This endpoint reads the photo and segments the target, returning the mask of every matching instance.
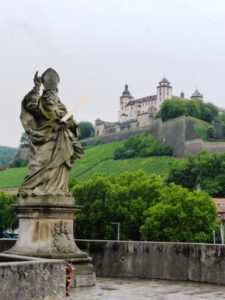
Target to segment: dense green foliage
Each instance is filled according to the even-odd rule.
[[[15,148],[0,146],[0,166],[2,165],[6,165],[10,163],[12,160],[16,152],[16,149]]]
[[[171,146],[167,145],[168,144],[161,143],[158,141],[153,137],[147,134],[143,134],[145,135],[131,137],[126,141],[125,141],[123,146],[116,149],[114,153],[114,159],[126,159],[136,157],[160,156],[171,156],[173,151]]]
[[[195,124],[194,126],[194,130],[197,137],[203,140],[207,140],[209,137],[208,135],[207,126],[206,126],[202,124]]]
[[[157,115],[157,117],[159,117],[164,121],[178,117],[183,115],[190,116],[209,122],[217,118],[218,114],[218,109],[211,103],[204,103],[203,101],[195,99],[186,99],[172,98],[174,99],[164,101],[161,106],[159,111]]]
[[[96,175],[91,179],[82,184],[74,186],[72,190],[77,204],[82,206],[82,210],[78,213],[75,223],[75,234],[77,238],[98,239],[117,239],[116,227],[110,223],[115,222],[120,222],[120,237],[125,240],[129,239],[136,240],[144,239],[153,240],[178,241],[192,241],[201,242],[208,241],[211,236],[211,231],[217,215],[215,206],[207,194],[200,192],[191,192],[173,184],[173,185],[166,187],[161,179],[156,176],[149,176],[145,173],[140,171],[131,173],[127,172],[118,176]],[[155,228],[155,233],[152,232],[152,228]]]
[[[84,139],[90,137],[94,135],[94,128],[91,122],[84,121],[80,121],[82,122],[79,122],[80,134],[80,139]]]
[[[15,204],[16,200],[16,198],[5,194],[6,193],[0,192],[0,232],[9,228],[15,227],[14,226],[18,223],[16,215],[12,206],[12,204]]]
[[[174,163],[170,170],[168,180],[175,183],[192,190],[198,187],[207,192],[212,196],[217,197],[225,197],[225,188],[224,190],[225,182],[225,153],[218,153],[210,154],[203,152],[195,156],[190,156],[185,160]]]
[[[149,207],[151,203],[157,199],[161,183],[160,179],[157,176],[149,177],[142,172],[133,173],[125,173],[118,176],[112,177],[105,175],[96,175],[91,179],[82,185],[76,185],[73,189],[73,193],[76,200],[76,204],[82,205],[82,212],[77,215],[75,227],[76,233],[76,237],[80,238],[105,239],[116,239],[116,233],[115,228],[110,222],[121,222],[121,239],[140,239],[139,227],[143,224],[144,220],[143,211]]]
[[[186,189],[171,183],[171,185],[164,188],[162,193],[161,193],[157,204],[149,208],[145,215],[146,219],[144,224],[141,228],[141,232],[144,238],[159,241],[190,242],[205,242],[210,241],[212,232],[215,226],[215,222],[217,215],[217,210],[215,205],[207,194],[200,192],[191,192]]]
[[[26,167],[28,165],[28,161],[17,157],[14,161],[14,165],[16,169],[17,168]]]

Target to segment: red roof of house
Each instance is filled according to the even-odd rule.
[[[212,200],[216,203],[214,204],[221,205],[225,205],[225,198],[212,198]]]
[[[217,211],[219,215],[219,219],[225,220],[225,198],[212,198],[212,199],[217,206]]]

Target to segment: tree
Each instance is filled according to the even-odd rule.
[[[159,113],[157,114],[158,118],[160,116],[163,121],[164,121],[178,117],[183,115],[190,116],[203,120],[207,122],[210,122],[218,117],[218,109],[211,103],[204,103],[203,101],[195,99],[190,100],[186,99],[172,98],[172,99],[164,101],[161,106],[160,109]]]
[[[81,121],[80,123],[79,121],[80,135],[80,139],[83,139],[93,136],[95,131],[93,126],[91,122]]]
[[[212,231],[214,227],[217,216],[217,211],[216,206],[210,198],[209,195],[203,192],[191,192],[186,189],[172,183],[171,185],[161,190],[161,194],[159,198],[159,202],[155,205],[149,208],[145,213],[146,219],[144,224],[141,228],[142,237],[149,240],[162,241],[185,242],[207,242],[211,240]]]
[[[24,147],[28,147],[30,144],[30,139],[28,135],[24,132],[21,136],[20,140],[20,144],[23,148],[24,145]]]
[[[16,203],[16,198],[6,194],[2,192],[0,192],[0,231],[6,230],[6,229],[14,227],[18,222],[16,215],[12,206],[12,205]]]
[[[117,235],[115,226],[112,226],[111,222],[120,222],[120,236],[122,240],[138,240],[142,239],[166,241],[178,241],[201,242],[209,241],[212,233],[217,215],[216,206],[211,200],[208,194],[201,192],[192,192],[173,183],[166,187],[158,176],[148,176],[142,171],[132,173],[128,172],[117,176],[108,176],[100,174],[96,175],[91,179],[80,185],[76,185],[71,189],[76,200],[76,204],[82,206],[82,210],[77,215],[75,222],[75,234],[76,238],[97,239],[116,239]]]
[[[202,152],[195,156],[189,155],[186,161],[177,161],[170,169],[168,178],[168,182],[173,182],[177,184],[192,190],[196,189],[200,185],[201,189],[206,192],[215,197],[225,197],[224,185],[225,187],[225,153],[216,153],[210,154],[206,152]]]
[[[28,160],[25,160],[21,158],[17,158],[15,159],[13,164],[15,168],[26,167],[28,164]]]
[[[75,185],[72,191],[76,200],[76,204],[81,205],[82,209],[77,216],[75,220],[75,236],[78,238],[105,239],[115,239],[116,237],[115,226],[112,226],[111,222],[120,222],[121,233],[120,231],[121,239],[127,239],[140,240],[140,227],[144,222],[144,211],[154,203],[156,203],[159,196],[159,191],[162,186],[162,182],[160,178],[155,176],[148,177],[143,171],[133,173],[127,172],[118,176],[108,176],[100,174],[96,175],[91,179],[80,185]]]

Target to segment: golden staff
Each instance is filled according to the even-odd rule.
[[[61,120],[61,122],[65,122],[64,123],[70,118],[71,118],[78,109],[79,108],[87,101],[87,98],[85,97],[83,97],[79,99],[78,100],[70,112],[67,113]]]

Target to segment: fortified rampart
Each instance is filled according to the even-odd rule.
[[[152,135],[157,139],[163,142],[167,143],[173,147],[174,155],[178,157],[185,157],[189,153],[196,154],[203,150],[210,152],[225,152],[225,142],[205,142],[199,138],[196,134],[194,127],[197,125],[207,126],[207,124],[203,121],[189,117],[182,116],[177,118],[169,120],[163,123],[161,119],[155,119],[151,125],[123,130],[116,133],[112,133],[93,137],[86,139],[81,140],[89,145],[95,145],[99,143],[108,143],[121,140],[127,139],[132,136],[144,134],[142,133],[147,132]],[[14,166],[17,158],[27,160],[29,155],[29,150],[28,146],[23,148],[19,147],[13,161],[12,166]],[[222,137],[221,128],[218,123],[214,122],[213,126],[216,130],[215,135],[218,139]]]
[[[187,141],[185,142],[184,151],[184,156],[185,156],[190,153],[196,154],[200,152],[201,151],[206,151],[210,153],[214,153],[225,152],[225,142],[206,142],[200,139],[196,139],[194,140]]]
[[[119,277],[158,279],[169,280],[178,280],[202,282],[221,284],[225,284],[225,246],[217,244],[177,243],[162,242],[118,241],[86,240],[75,240],[78,247],[89,254],[93,259],[94,268],[97,276],[110,277],[114,276]],[[0,240],[0,251],[5,250],[12,246],[13,241],[8,241]]]
[[[173,147],[173,154],[178,157],[183,157],[190,153],[197,153],[203,150],[211,152],[225,152],[225,142],[203,142],[197,135],[195,131],[195,125],[202,126],[208,126],[208,124],[203,121],[189,117],[183,116],[163,122],[159,119],[154,120],[151,125],[143,127],[135,128],[118,132],[82,140],[89,145],[93,145],[97,143],[107,143],[119,140],[123,140],[135,135],[139,135],[145,132],[147,132],[152,135],[157,139],[163,142],[167,143]],[[221,137],[220,127],[219,129],[218,126],[214,126],[216,131],[216,136]]]

